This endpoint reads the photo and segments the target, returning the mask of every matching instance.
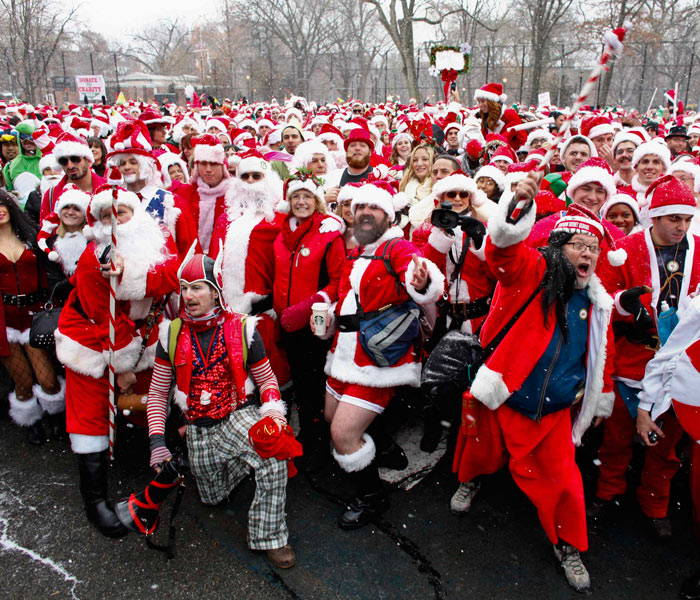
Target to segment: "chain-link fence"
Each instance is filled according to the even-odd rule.
[[[387,52],[376,56],[370,68],[363,68],[355,57],[330,54],[321,55],[313,72],[304,77],[294,76],[292,65],[295,57],[281,54],[248,58],[230,62],[212,57],[202,64],[194,59],[181,67],[181,72],[167,76],[149,74],[145,66],[114,52],[85,52],[63,51],[56,54],[46,77],[41,86],[42,98],[57,102],[82,100],[75,90],[75,75],[103,74],[107,88],[107,100],[112,102],[121,89],[129,99],[164,99],[166,94],[180,103],[184,101],[183,89],[189,83],[215,97],[247,97],[249,101],[281,99],[293,93],[321,102],[354,97],[380,103],[388,97],[408,100],[409,94],[397,52]],[[531,90],[533,72],[531,47],[525,44],[495,45],[472,48],[470,72],[457,78],[457,87],[464,103],[472,102],[473,91],[489,80],[503,83],[509,102],[536,103],[536,92],[549,92],[553,105],[570,105],[602,51],[602,45],[555,44],[549,49],[548,66],[541,75],[539,90]],[[700,68],[696,53],[700,48],[694,41],[665,41],[654,43],[627,43],[622,57],[613,63],[613,73],[607,98],[601,82],[590,104],[618,105],[644,110],[664,103],[663,93],[678,86],[678,97],[690,108],[698,106],[700,99],[700,78],[694,76]],[[428,45],[417,51],[416,68],[420,100],[433,102],[442,99],[442,81],[428,74]],[[0,91],[7,96],[23,97],[22,85],[6,63],[0,70]]]

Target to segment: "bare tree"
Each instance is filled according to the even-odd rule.
[[[71,8],[66,13],[49,0],[0,0],[0,24],[2,24],[2,42],[8,71],[14,74],[17,83],[26,99],[33,103],[39,101],[39,93],[46,79],[49,65],[63,42],[67,41],[68,27],[74,18],[77,8]]]
[[[195,47],[191,29],[179,23],[177,19],[163,19],[131,36],[131,42],[128,48],[122,52],[124,56],[138,63],[154,74],[173,75],[179,75],[193,67],[193,60]]]

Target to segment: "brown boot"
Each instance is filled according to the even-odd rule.
[[[290,545],[288,544],[280,548],[267,550],[266,553],[268,559],[273,565],[281,569],[287,569],[293,567],[296,563],[295,554]]]

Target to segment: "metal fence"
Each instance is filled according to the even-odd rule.
[[[408,92],[397,53],[389,52],[376,57],[369,70],[353,64],[354,58],[335,54],[322,55],[315,71],[300,79],[294,78],[290,67],[293,57],[277,54],[275,60],[248,58],[228,64],[224,60],[213,58],[198,70],[194,60],[175,75],[194,74],[199,82],[197,89],[219,97],[247,97],[249,101],[268,100],[273,96],[280,100],[291,93],[303,95],[320,102],[356,97],[379,103],[389,96],[408,100]],[[699,69],[696,42],[675,40],[652,43],[627,43],[622,57],[615,62],[613,76],[606,104],[646,110],[648,106],[663,104],[663,92],[678,85],[678,97],[690,108],[700,105],[700,80],[693,76]],[[155,93],[176,92],[175,88],[130,88],[124,86],[124,77],[134,71],[146,71],[143,67],[113,52],[57,52],[45,81],[41,82],[42,94],[46,99],[80,101],[74,90],[75,75],[102,74],[106,80],[108,101],[112,101],[120,89],[129,98],[150,99]],[[530,46],[523,44],[495,44],[472,48],[470,72],[458,78],[457,85],[463,102],[471,102],[474,90],[488,81],[503,82],[509,102],[531,103],[532,55]],[[570,106],[603,48],[598,44],[580,45],[552,44],[547,67],[542,75],[539,92],[549,92],[553,104]],[[428,45],[417,51],[416,67],[420,101],[436,101],[442,98],[442,82],[428,73]],[[0,92],[21,97],[22,92],[9,67],[0,71]],[[590,101],[594,104],[602,103],[599,92]]]

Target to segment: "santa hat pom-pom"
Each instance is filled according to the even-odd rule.
[[[409,196],[403,192],[399,192],[392,198],[394,208],[397,212],[405,208],[408,204],[410,200]]]
[[[617,267],[622,266],[626,262],[627,258],[627,254],[626,250],[621,248],[622,249],[612,250],[607,253],[607,257],[609,262],[612,266]]]
[[[618,56],[622,53],[623,46],[622,43],[622,39],[624,39],[624,35],[625,31],[622,27],[613,31],[606,31],[603,36],[604,40],[614,54]]]
[[[284,200],[282,200],[277,204],[276,211],[279,213],[284,214],[288,214],[290,210],[290,205],[288,201]]]
[[[82,232],[83,236],[89,241],[95,240],[95,237],[94,232],[92,226],[87,225],[83,228]]]
[[[54,250],[53,250],[48,253],[48,257],[50,261],[54,262],[58,262],[59,260],[59,253]]]

